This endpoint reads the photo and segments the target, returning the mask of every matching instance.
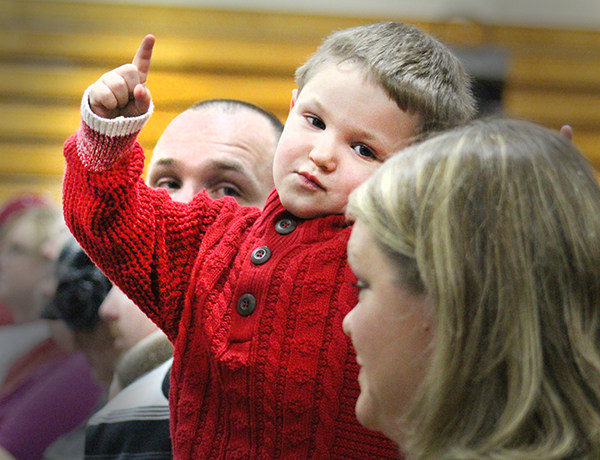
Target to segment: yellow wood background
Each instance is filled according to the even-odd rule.
[[[227,97],[245,99],[271,110],[285,121],[293,83],[294,70],[312,54],[322,39],[334,30],[383,19],[397,19],[416,24],[448,44],[469,47],[496,45],[511,53],[503,108],[507,114],[531,119],[557,129],[566,122],[574,127],[576,144],[600,171],[600,32],[500,26],[485,26],[461,22],[436,23],[415,21],[408,18],[371,17],[362,18],[258,13],[188,8],[24,0],[0,0],[0,201],[23,190],[45,193],[58,200],[63,169],[62,142],[77,129],[79,121],[79,102],[84,89],[105,72],[131,60],[144,34],[153,33],[157,38],[149,83],[157,110],[139,137],[149,153],[161,132],[172,118],[198,100],[213,97]]]

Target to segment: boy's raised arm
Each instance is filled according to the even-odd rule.
[[[134,117],[145,114],[149,109],[151,101],[150,91],[146,87],[146,83],[151,61],[152,52],[156,37],[148,34],[143,40],[131,64],[125,64],[105,74],[91,86],[89,93],[89,102],[91,110],[99,117],[112,119],[120,116],[129,117]]]
[[[64,144],[66,169],[63,180],[63,208],[67,225],[95,264],[164,330],[171,338],[177,335],[179,320],[189,281],[187,276],[172,276],[175,267],[183,273],[191,273],[197,254],[185,249],[187,244],[200,248],[207,224],[190,225],[184,224],[191,218],[189,211],[180,203],[173,202],[166,194],[151,189],[145,185],[142,177],[144,154],[142,146],[135,140],[152,112],[152,102],[146,85],[155,38],[149,34],[143,40],[131,64],[124,65],[105,74],[86,90],[81,106],[82,122],[76,134],[70,137]]]

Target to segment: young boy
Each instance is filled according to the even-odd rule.
[[[466,122],[474,114],[474,104],[465,70],[446,48],[415,27],[388,21],[334,33],[297,73],[298,89],[293,92],[290,111],[274,160],[275,187],[263,210],[240,207],[231,199],[212,200],[202,192],[190,204],[174,203],[163,192],[150,190],[140,177],[144,153],[134,139],[153,109],[146,84],[154,38],[146,36],[133,62],[104,75],[83,96],[81,130],[64,144],[67,161],[64,190],[66,220],[82,245],[110,278],[165,331],[175,346],[170,395],[174,457],[180,459],[395,459],[398,450],[381,435],[361,428],[353,411],[359,391],[355,356],[341,326],[344,316],[356,302],[357,296],[345,251],[349,234],[344,215],[348,194],[392,155],[425,134]]]

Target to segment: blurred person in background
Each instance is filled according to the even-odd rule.
[[[29,350],[32,346],[50,335],[49,327],[44,322],[25,322],[18,327],[4,328],[5,325],[14,324],[14,319],[11,309],[0,296],[0,387],[4,380],[7,370],[17,357]],[[0,209],[0,236],[4,227],[10,222],[12,218],[29,208],[45,208],[51,206],[50,202],[40,196],[26,193],[8,199]]]
[[[94,376],[104,390],[96,406],[97,410],[107,401],[109,384],[110,385],[118,356],[118,351],[114,346],[114,341],[107,323],[98,316],[99,307],[113,285],[90,260],[75,240],[69,235],[55,263],[55,279],[45,287],[43,295],[49,300],[41,314],[43,318],[65,323],[73,336],[74,347],[83,352]],[[76,429],[61,437],[46,449],[44,456],[45,460],[81,460],[84,455],[85,433],[87,420],[83,420]]]
[[[63,221],[61,209],[50,204],[46,206],[31,206],[13,214],[2,226],[0,234],[0,301],[10,307],[15,324],[11,326],[4,326],[0,334],[10,333],[8,328],[18,328],[18,333],[25,334],[24,327],[35,327],[40,329],[32,343],[15,354],[13,362],[6,368],[4,380],[0,388],[0,460],[42,460],[45,449],[59,437],[71,431],[88,418],[96,406],[102,391],[83,353],[75,349],[74,339],[64,322],[42,320],[40,315],[45,303],[39,287],[54,278],[54,263],[59,249],[68,233]]]

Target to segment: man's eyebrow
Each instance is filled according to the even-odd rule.
[[[150,164],[152,164],[158,166],[168,166],[179,163],[176,160],[172,158],[162,158],[158,160]]]
[[[223,160],[217,159],[210,162],[209,168],[215,170],[221,170],[237,172],[237,173],[244,174],[248,172],[247,168],[241,162],[228,160]]]
[[[247,172],[247,169],[242,162],[232,160],[214,159],[209,161],[207,169],[220,170],[231,170],[235,172],[243,173]],[[180,164],[180,162],[173,158],[162,158],[151,164],[154,166],[166,167],[167,166],[176,166]]]

